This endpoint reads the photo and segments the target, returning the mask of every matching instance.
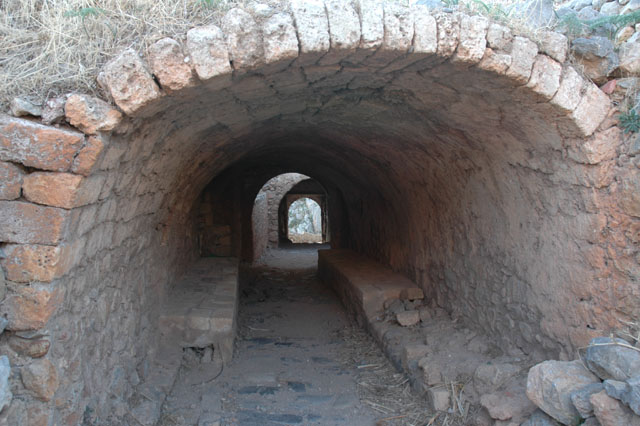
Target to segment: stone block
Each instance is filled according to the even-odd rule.
[[[399,324],[404,327],[407,327],[415,325],[420,322],[419,312],[415,310],[411,311],[400,312],[396,314],[396,319]]]
[[[58,375],[55,366],[47,359],[39,359],[21,368],[21,378],[24,386],[32,395],[41,400],[46,402],[52,399],[59,385]]]
[[[513,35],[510,29],[503,25],[495,23],[491,23],[487,30],[487,43],[488,47],[494,50],[506,52],[510,52],[512,48],[513,39]]]
[[[541,31],[538,35],[541,46],[541,51],[560,63],[562,64],[566,61],[568,50],[568,40],[566,36],[556,31]]]
[[[387,3],[384,4],[384,35],[382,48],[385,50],[390,50],[394,51],[407,52],[411,46],[414,34],[414,23],[412,11],[407,6],[395,3]]]
[[[60,241],[66,231],[69,220],[69,211],[58,208],[41,206],[25,202],[17,201],[0,201],[0,241],[9,243],[32,244],[42,244],[55,245]]]
[[[449,57],[455,53],[460,37],[460,24],[459,15],[454,13],[438,13],[435,17],[437,23],[438,33],[438,38],[437,55],[443,57]]]
[[[538,47],[534,42],[524,37],[516,36],[513,41],[511,53],[512,62],[506,74],[509,77],[517,84],[526,84],[530,78],[532,68],[538,53]]]
[[[297,31],[300,48],[300,53],[299,60],[302,65],[310,64],[315,62],[329,50],[330,46],[330,37],[327,16],[325,10],[324,4],[322,0],[293,0],[290,4]]]
[[[332,52],[329,54],[334,56],[337,51],[339,56],[345,56],[354,51],[359,46],[361,37],[360,20],[358,15],[350,2],[346,2],[339,0],[326,0],[325,3],[329,25],[330,35],[330,44]],[[326,63],[324,57],[322,62]],[[344,51],[344,53],[339,53],[339,51]]]
[[[414,9],[414,29],[413,52],[419,54],[419,53],[428,54],[436,54],[438,44],[437,29],[437,23],[435,18],[431,14],[427,8],[423,7]]]
[[[581,98],[582,89],[585,83],[582,77],[577,73],[573,67],[567,66],[563,71],[561,81],[559,87],[554,96],[550,101],[552,105],[556,106],[566,113],[570,113],[573,112],[580,102]]]
[[[290,15],[286,13],[276,13],[264,22],[262,27],[264,56],[267,64],[271,64],[279,61],[292,60],[298,56],[298,41],[292,19]]]
[[[63,293],[59,288],[47,286],[47,287],[26,286],[19,284],[10,286],[10,290],[0,305],[9,322],[7,328],[13,331],[38,330],[44,327],[55,310],[61,305],[63,297]]]
[[[0,114],[0,160],[20,163],[28,167],[54,171],[66,171],[70,168],[75,156],[84,143],[84,135],[78,132],[60,129],[43,125],[27,120],[15,118]]]
[[[624,381],[637,375],[640,370],[640,352],[624,346],[630,346],[627,342],[622,339],[617,338],[613,339],[608,337],[597,337],[592,340],[587,348],[584,358],[586,366],[599,377],[604,380],[610,379],[620,381]]]
[[[139,56],[133,49],[129,48],[121,53],[106,64],[103,68],[98,77],[98,81],[103,88],[109,93],[118,107],[120,107],[125,114],[132,116],[138,115],[155,101],[164,96]]]
[[[74,244],[67,244],[60,246],[34,245],[21,245],[9,244],[4,247],[4,257],[0,262],[6,271],[6,276],[8,280],[16,282],[31,282],[35,281],[44,282],[50,282],[66,274],[79,260],[82,254],[83,241],[79,241]]]
[[[24,173],[20,168],[13,164],[0,161],[0,200],[13,200],[20,197]]]
[[[575,125],[578,129],[581,136],[589,136],[595,131],[605,118],[609,112],[611,106],[611,102],[608,96],[602,92],[599,88],[592,83],[587,83],[587,89],[576,108],[571,115],[574,121]]]
[[[560,79],[562,72],[562,66],[557,62],[545,55],[538,55],[533,65],[530,78],[526,86],[544,100],[549,100],[553,98],[557,91],[560,85]]]
[[[98,132],[104,132],[113,130],[120,122],[123,115],[109,104],[99,99],[90,96],[78,94],[71,94],[68,98],[65,104],[65,115],[67,122],[87,134],[94,134]]]
[[[230,79],[230,75],[232,71],[227,47],[224,35],[221,29],[213,25],[194,28],[187,32],[187,37],[186,46],[196,72],[201,81],[208,81],[218,77],[227,84]]]
[[[91,136],[87,138],[84,148],[82,147],[73,162],[71,169],[73,173],[79,174],[84,176],[88,176],[93,173],[96,169],[104,149],[105,145],[102,139],[96,136]]]
[[[469,16],[463,15],[460,21],[460,38],[456,52],[452,58],[452,62],[464,63],[469,65],[477,63],[483,58],[487,44],[486,40],[486,36],[489,24],[488,19],[480,16]]]
[[[183,53],[179,43],[172,39],[167,37],[159,40],[150,46],[148,52],[148,59],[152,72],[157,78],[163,90],[168,93],[172,93],[188,87],[192,87],[197,84],[197,80],[194,75],[190,63]]]
[[[498,74],[505,74],[509,68],[511,64],[511,56],[507,54],[499,53],[490,48],[487,48],[483,57],[478,66],[480,69]]]
[[[382,45],[384,34],[384,15],[383,2],[375,0],[358,0],[361,23],[361,34],[360,49],[375,49]]]
[[[407,287],[409,288],[405,288],[400,291],[399,299],[402,300],[420,300],[424,299],[424,293],[422,289],[417,287]]]
[[[526,393],[530,400],[552,417],[561,423],[569,425],[576,424],[581,417],[571,401],[570,394],[575,391],[587,385],[599,382],[598,378],[585,368],[580,361],[565,362],[561,361],[545,361],[531,368],[528,375]]]
[[[264,52],[260,29],[252,16],[241,8],[233,8],[225,14],[222,20],[221,27],[225,35],[227,46],[229,50],[229,58],[234,69],[238,70],[254,68],[264,62]]]
[[[99,176],[85,177],[78,175],[66,173],[36,172],[28,175],[24,178],[23,189],[24,197],[31,202],[44,205],[69,209],[93,203],[98,200],[105,179],[104,176]]]

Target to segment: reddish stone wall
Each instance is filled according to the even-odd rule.
[[[157,314],[168,285],[200,251],[205,187],[219,181],[232,186],[217,211],[231,209],[231,253],[252,258],[251,208],[261,186],[271,177],[293,169],[311,177],[327,188],[333,246],[353,247],[412,277],[428,294],[461,319],[523,348],[567,355],[594,336],[640,316],[638,274],[639,187],[637,142],[621,135],[607,96],[565,63],[566,42],[538,45],[480,17],[443,13],[432,16],[428,9],[364,1],[358,11],[345,2],[309,3],[294,1],[289,11],[253,17],[237,8],[224,18],[222,30],[213,26],[191,30],[183,41],[161,40],[149,50],[146,61],[130,49],[113,59],[98,78],[116,106],[78,94],[67,100],[66,121],[74,126],[45,126],[33,120],[0,117],[0,233],[6,290],[1,309],[8,322],[0,347],[11,358],[13,403],[0,416],[7,424],[79,424],[85,416],[108,424],[121,423],[127,416],[127,401],[153,356]],[[11,341],[23,336],[47,341],[45,354],[23,349]]]

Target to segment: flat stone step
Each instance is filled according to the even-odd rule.
[[[384,311],[384,301],[391,299],[400,298],[404,289],[410,292],[420,291],[415,283],[399,273],[394,272],[389,268],[348,249],[318,250],[318,273],[321,280],[333,287],[340,297],[348,310],[356,314],[359,323],[363,326],[367,326],[376,320]]]
[[[213,344],[214,351],[219,351],[225,366],[232,358],[237,319],[238,301],[238,260],[234,258],[200,258],[180,280],[173,285],[169,292],[166,303],[162,310],[159,321],[160,332],[165,343],[187,347],[204,348]]]

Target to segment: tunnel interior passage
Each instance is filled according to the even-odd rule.
[[[550,43],[539,45],[487,20],[456,13],[435,13],[424,7],[363,1],[360,9],[344,2],[292,2],[290,10],[253,13],[233,8],[217,26],[191,29],[182,42],[164,38],[151,47],[145,60],[131,49],[112,59],[99,78],[118,108],[88,96],[74,95],[67,102],[67,120],[80,131],[1,116],[0,159],[10,165],[21,183],[16,195],[0,202],[0,238],[8,292],[2,305],[10,331],[45,331],[52,343],[46,359],[55,367],[58,406],[46,401],[44,408],[62,417],[76,414],[87,406],[104,419],[122,407],[133,386],[120,378],[144,373],[145,360],[155,355],[158,317],[170,283],[200,256],[233,256],[249,262],[256,254],[252,214],[260,190],[271,178],[294,171],[317,181],[326,193],[326,231],[332,246],[352,249],[405,275],[454,317],[527,352],[569,357],[573,350],[639,314],[638,249],[640,221],[637,161],[626,150],[606,95],[564,62],[566,50]],[[42,148],[42,141],[52,142],[56,152]]]

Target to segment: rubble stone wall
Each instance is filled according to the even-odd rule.
[[[409,276],[444,308],[471,324],[530,350],[539,350],[569,358],[578,346],[639,314],[640,171],[637,141],[621,133],[608,97],[566,63],[567,40],[553,33],[537,44],[481,17],[361,0],[357,9],[345,1],[292,1],[287,11],[232,9],[218,26],[191,29],[183,39],[160,39],[146,52],[125,51],[107,64],[99,78],[113,103],[75,94],[66,98],[63,125],[44,125],[34,120],[0,116],[0,233],[4,298],[0,307],[7,322],[0,346],[10,359],[12,403],[0,415],[4,424],[80,424],[83,420],[107,423],[126,417],[126,398],[145,375],[145,361],[153,356],[157,311],[168,284],[199,253],[196,205],[204,189],[217,176],[234,165],[251,174],[261,166],[267,179],[292,168],[315,179],[345,203],[338,233],[332,229],[332,243],[354,248]],[[232,250],[252,253],[249,210],[231,218]],[[261,185],[249,191],[237,180],[230,204],[251,206]],[[30,337],[48,350],[26,350],[11,341],[17,336]]]

